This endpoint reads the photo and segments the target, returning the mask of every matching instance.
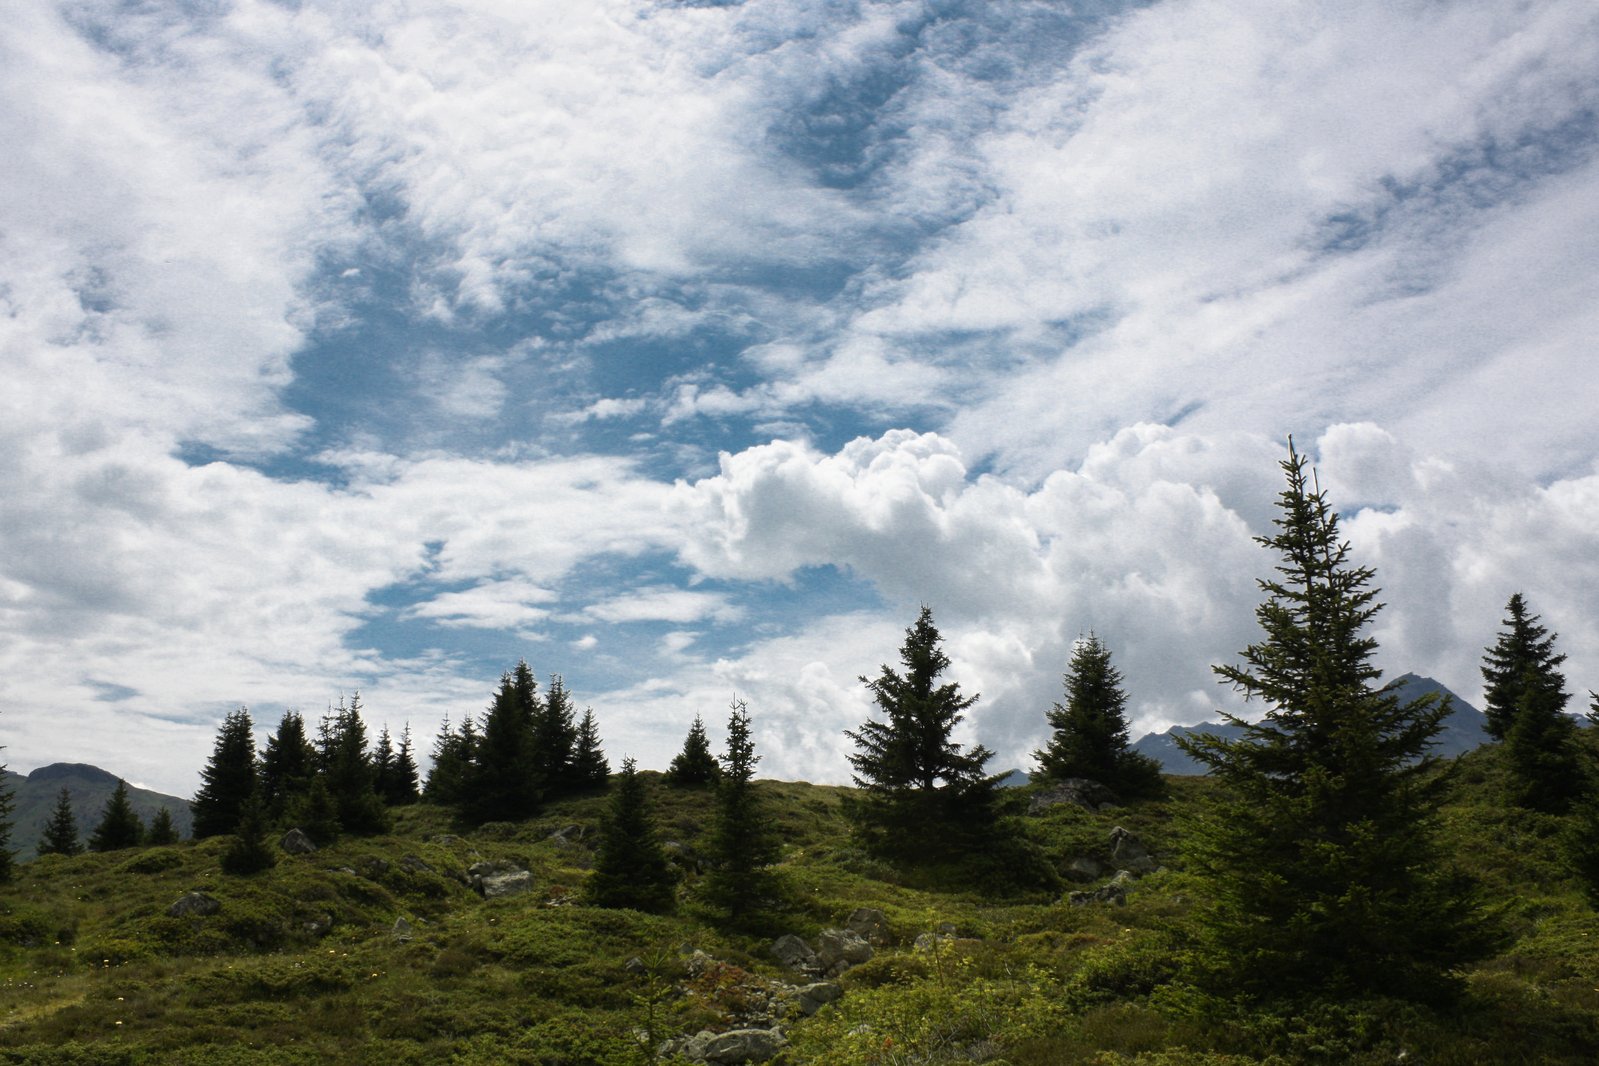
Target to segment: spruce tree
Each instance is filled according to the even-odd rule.
[[[38,855],[56,854],[70,857],[79,854],[85,849],[79,838],[79,827],[72,807],[70,789],[64,788],[59,791],[57,802],[38,845]]]
[[[1487,727],[1492,736],[1503,741],[1511,776],[1511,801],[1518,805],[1551,813],[1564,813],[1582,790],[1582,772],[1577,755],[1575,723],[1564,711],[1570,697],[1559,668],[1566,656],[1554,654],[1555,634],[1550,634],[1529,611],[1520,592],[1512,595],[1506,609],[1509,615],[1494,645],[1486,649],[1481,670],[1485,681]]]
[[[146,834],[145,843],[151,846],[163,846],[177,843],[180,839],[180,835],[173,821],[170,810],[163,806],[156,813]]]
[[[386,804],[390,778],[393,771],[396,756],[394,746],[386,723],[382,728],[371,755],[374,791]]]
[[[634,759],[625,758],[607,814],[603,817],[594,870],[587,886],[588,899],[595,905],[612,908],[627,908],[654,913],[670,912],[675,903],[674,876],[650,822],[650,812],[642,780],[637,773]]]
[[[1055,703],[1046,718],[1054,733],[1047,748],[1033,752],[1039,767],[1036,776],[1043,779],[1089,778],[1124,796],[1148,796],[1162,790],[1158,763],[1130,748],[1125,711],[1127,698],[1122,688],[1122,675],[1111,663],[1111,652],[1095,634],[1076,641],[1064,679],[1066,704]]]
[[[573,765],[578,731],[570,696],[560,675],[551,674],[548,691],[534,719],[532,734],[532,751],[534,774],[543,781],[550,796],[570,794],[575,788]]]
[[[337,807],[323,776],[317,775],[305,792],[296,798],[287,811],[287,823],[298,828],[319,846],[326,846],[337,840],[341,834],[342,828]]]
[[[904,674],[884,665],[875,679],[862,676],[885,720],[869,720],[846,735],[859,749],[849,757],[861,795],[847,810],[869,850],[907,860],[932,860],[967,854],[981,840],[991,840],[998,824],[998,778],[983,771],[993,753],[981,745],[967,752],[952,739],[952,731],[979,697],[961,695],[958,683],[938,683],[938,678],[949,665],[929,608],[923,607],[916,622],[907,630],[900,656]]]
[[[760,757],[756,755],[746,703],[735,699],[729,716],[726,753],[721,759],[721,774],[717,786],[717,805],[708,848],[711,867],[703,886],[704,897],[737,920],[770,904],[778,894],[778,882],[773,866],[780,858],[780,843],[753,784],[753,774]]]
[[[335,807],[341,830],[358,835],[368,835],[385,831],[388,827],[388,817],[375,790],[376,774],[367,747],[365,726],[361,714],[360,695],[356,693],[347,705],[343,699],[320,724],[317,753],[320,773]]]
[[[303,718],[299,713],[291,710],[283,714],[276,732],[269,737],[260,758],[259,779],[264,815],[271,823],[281,822],[295,802],[307,792],[317,767],[317,753],[306,733]]]
[[[5,779],[5,766],[0,763],[0,884],[10,883],[15,873],[14,855],[10,847],[11,836],[13,825],[12,818],[15,801],[11,790]]]
[[[88,844],[89,850],[96,852],[105,852],[135,847],[143,843],[144,829],[142,822],[130,803],[125,781],[119,779],[115,790],[103,809],[100,821],[91,834]]]
[[[403,806],[413,804],[419,799],[419,772],[415,761],[410,730],[407,723],[402,731],[401,740],[384,783],[383,800],[390,806]]]
[[[702,717],[697,714],[680,752],[673,758],[665,775],[667,782],[674,787],[701,787],[714,784],[720,774],[720,766],[711,750]]]
[[[502,677],[501,684],[487,712],[473,758],[466,773],[459,809],[463,817],[474,823],[521,820],[533,816],[539,809],[545,782],[536,773],[533,748],[533,726],[540,709],[535,678],[524,660],[511,672]]]
[[[448,717],[442,722],[431,753],[432,762],[423,790],[423,796],[427,801],[445,806],[459,807],[465,800],[468,774],[476,757],[480,739],[475,721],[470,717],[465,718],[458,729],[452,729]]]
[[[1586,788],[1574,803],[1566,833],[1565,845],[1572,870],[1578,877],[1591,905],[1599,910],[1599,750],[1590,742],[1586,747]],[[1599,729],[1599,694],[1590,690],[1590,711],[1587,716],[1592,729]]]
[[[247,708],[241,707],[226,716],[220,727],[211,758],[201,772],[201,787],[191,802],[194,839],[201,840],[212,836],[232,833],[236,828],[244,806],[256,788],[256,764],[253,725]]]
[[[581,791],[603,790],[608,784],[610,768],[602,747],[597,725],[592,708],[587,708],[579,724],[573,759],[572,775],[575,789]]]
[[[258,797],[252,796],[245,805],[233,840],[221,858],[221,867],[224,873],[236,876],[248,876],[272,868],[278,860],[267,839],[264,814]]]
[[[1183,836],[1189,870],[1200,879],[1194,977],[1226,996],[1367,995],[1426,997],[1454,989],[1451,972],[1489,947],[1473,892],[1442,861],[1435,830],[1443,783],[1427,751],[1450,707],[1431,696],[1403,705],[1370,661],[1377,646],[1363,631],[1380,608],[1371,569],[1354,565],[1323,493],[1307,484],[1306,462],[1290,444],[1276,534],[1258,541],[1280,554],[1276,577],[1257,582],[1266,599],[1255,611],[1264,637],[1244,650],[1242,664],[1214,667],[1224,681],[1268,706],[1264,719],[1254,724],[1226,715],[1244,734],[1235,741],[1204,733],[1178,740],[1185,751],[1208,767],[1218,790]]]
[[[1563,679],[1557,670],[1567,656],[1553,654],[1555,635],[1539,624],[1539,616],[1530,614],[1522,596],[1518,591],[1510,597],[1506,608],[1509,616],[1501,623],[1507,628],[1498,634],[1495,644],[1485,649],[1481,671],[1485,684],[1484,697],[1487,732],[1497,741],[1507,739],[1529,688],[1544,688],[1543,699],[1559,703],[1555,710],[1563,711],[1569,695],[1565,693]]]

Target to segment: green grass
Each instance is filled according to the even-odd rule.
[[[550,833],[576,823],[592,842],[605,797],[564,801],[530,822],[460,829],[444,811],[424,806],[398,811],[392,834],[343,842],[246,879],[220,872],[224,841],[29,862],[0,902],[0,1063],[426,1063],[633,1064],[653,1061],[639,1033],[656,1039],[741,1023],[785,980],[766,949],[779,931],[811,936],[863,905],[883,910],[895,944],[844,977],[845,999],[790,1028],[785,1064],[934,1064],[988,1060],[1022,1066],[1068,1063],[1592,1063],[1599,1055],[1599,920],[1563,866],[1560,820],[1507,807],[1496,752],[1461,759],[1441,828],[1457,862],[1483,884],[1505,930],[1503,949],[1465,975],[1465,998],[1445,1009],[1385,1000],[1262,1008],[1204,998],[1181,983],[1187,914],[1197,888],[1180,871],[1177,813],[1210,786],[1201,779],[1174,779],[1168,798],[1099,814],[1063,807],[1025,821],[1030,839],[1060,866],[1078,855],[1108,861],[1112,826],[1133,830],[1170,869],[1138,881],[1125,907],[1069,905],[1053,890],[994,897],[926,872],[893,870],[858,851],[839,812],[843,789],[768,781],[759,785],[785,838],[783,909],[730,929],[696,899],[697,875],[687,874],[678,912],[660,917],[581,905],[591,850],[552,843]],[[668,790],[653,773],[645,779],[663,837],[702,851],[712,803],[707,792]],[[484,902],[462,882],[471,862],[510,858],[534,871],[533,894]],[[187,891],[205,891],[223,905],[209,917],[169,918],[166,907]],[[699,976],[685,972],[686,946],[719,960]],[[920,953],[910,946],[921,932],[954,931]],[[410,924],[409,940],[392,935],[398,918]]]

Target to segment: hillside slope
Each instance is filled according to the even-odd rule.
[[[28,861],[35,857],[38,843],[55,808],[60,790],[64,787],[70,791],[72,808],[84,843],[99,822],[106,804],[117,786],[117,775],[88,764],[57,763],[35,769],[25,776],[6,771],[5,782],[13,791],[15,806],[12,846],[19,860]],[[128,785],[129,802],[147,827],[159,810],[166,807],[181,836],[188,836],[193,826],[187,800]]]

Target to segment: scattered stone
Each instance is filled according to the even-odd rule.
[[[805,1016],[814,1015],[824,1006],[840,999],[843,994],[841,986],[834,981],[822,981],[798,987],[790,994],[794,1003]]]
[[[1085,856],[1073,859],[1068,865],[1065,871],[1065,876],[1068,880],[1079,883],[1087,883],[1096,881],[1104,875],[1104,867],[1095,859]]]
[[[182,896],[169,906],[167,914],[172,917],[205,916],[217,913],[222,907],[219,901],[202,892],[192,891]]]
[[[284,852],[295,855],[312,853],[317,850],[317,846],[304,831],[296,827],[287,831],[280,840],[279,845]]]
[[[771,947],[772,954],[787,968],[798,973],[810,975],[820,974],[822,968],[816,955],[804,940],[792,934],[786,934],[775,941]]]
[[[1120,867],[1136,874],[1147,874],[1159,869],[1159,864],[1149,853],[1146,847],[1132,833],[1121,826],[1117,826],[1111,831],[1110,838],[1112,845],[1112,859]]]
[[[559,847],[567,848],[580,846],[583,840],[585,831],[583,827],[577,824],[570,824],[549,834],[547,839]]]
[[[404,868],[412,872],[433,872],[434,868],[429,864],[417,856],[408,854],[400,860],[400,865]]]
[[[701,975],[715,963],[715,959],[704,951],[696,948],[690,951],[685,958],[685,970],[688,976],[697,977]]]
[[[889,929],[886,917],[882,911],[874,908],[859,907],[851,913],[845,924],[845,930],[862,938],[872,945],[881,946],[889,942]]]
[[[523,894],[532,891],[534,885],[533,876],[529,870],[509,861],[477,862],[468,868],[469,884],[486,899],[492,899]]]
[[[317,917],[305,922],[302,927],[307,934],[320,938],[329,934],[333,927],[333,915],[324,913]]]
[[[396,919],[391,931],[391,937],[395,943],[407,943],[413,939],[412,928],[411,924],[403,916]]]
[[[818,936],[815,954],[823,974],[828,977],[836,977],[854,966],[870,960],[873,956],[873,947],[862,937],[848,930],[827,929]]]
[[[1102,903],[1120,906],[1125,905],[1127,888],[1134,879],[1133,873],[1122,869],[1105,885],[1093,891],[1076,891],[1069,894],[1068,899],[1069,904],[1081,906],[1093,903]]]
[[[1036,815],[1055,807],[1067,804],[1075,805],[1089,811],[1094,812],[1120,805],[1117,796],[1110,789],[1096,781],[1084,778],[1066,778],[1034,793],[1029,801],[1028,814]]]
[[[360,861],[361,874],[369,879],[376,880],[388,871],[392,865],[386,860],[378,857],[368,857]]]
[[[638,975],[646,973],[648,968],[644,961],[638,956],[633,956],[626,961],[623,966],[624,971],[634,975]]]

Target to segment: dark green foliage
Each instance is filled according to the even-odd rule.
[[[1507,740],[1529,689],[1543,689],[1542,700],[1555,704],[1554,710],[1562,712],[1569,697],[1558,669],[1566,657],[1552,652],[1556,637],[1539,624],[1539,616],[1530,614],[1521,593],[1511,595],[1506,608],[1509,616],[1501,623],[1507,628],[1498,634],[1495,644],[1485,649],[1481,671],[1485,685],[1486,729],[1495,740]]]
[[[1580,749],[1584,756],[1584,789],[1571,805],[1571,816],[1567,827],[1565,845],[1570,866],[1579,879],[1591,905],[1599,910],[1599,744],[1594,741],[1591,727],[1585,745]],[[1590,711],[1587,716],[1593,728],[1599,728],[1599,695],[1590,690]]]
[[[1577,758],[1575,722],[1563,712],[1570,698],[1558,667],[1566,658],[1553,652],[1556,637],[1539,624],[1538,616],[1530,614],[1520,593],[1515,593],[1507,604],[1508,617],[1494,645],[1486,649],[1481,669],[1485,684],[1487,727],[1491,735],[1505,743],[1512,773],[1510,800],[1522,806],[1551,813],[1564,813],[1582,790],[1582,772]]]
[[[380,780],[380,795],[388,806],[404,806],[416,803],[420,799],[419,782],[419,772],[415,760],[409,725],[407,724],[402,731],[401,741],[392,761]]]
[[[169,808],[161,807],[153,818],[145,838],[145,843],[150,846],[164,846],[179,842],[180,834],[175,825]]]
[[[1127,797],[1155,795],[1161,790],[1160,764],[1130,748],[1125,713],[1127,698],[1122,688],[1122,675],[1111,663],[1111,652],[1095,634],[1076,641],[1064,680],[1066,704],[1054,704],[1046,719],[1054,732],[1047,748],[1034,752],[1039,768],[1035,776],[1046,779],[1090,778]]]
[[[553,797],[572,793],[577,787],[573,767],[578,730],[570,696],[560,675],[551,675],[548,690],[534,717],[532,731],[532,765],[535,778],[545,783],[547,793]]]
[[[126,783],[119,779],[117,786],[103,810],[100,821],[91,834],[88,844],[89,850],[96,852],[114,851],[139,846],[144,839],[144,825],[129,802]]]
[[[258,799],[253,797],[246,804],[233,840],[221,858],[221,867],[224,872],[236,876],[250,876],[272,868],[276,863],[276,857],[267,838],[265,818]]]
[[[592,708],[587,708],[579,724],[572,765],[572,779],[576,791],[590,791],[604,789],[608,782],[610,769],[604,752]]]
[[[376,772],[367,747],[365,726],[360,714],[360,698],[357,692],[346,705],[343,699],[320,724],[317,751],[320,774],[332,799],[342,831],[361,835],[384,832],[388,825],[387,815],[376,792]]]
[[[665,775],[668,783],[676,787],[701,787],[714,784],[720,775],[720,765],[711,750],[702,717],[697,714],[679,753],[673,758]]]
[[[79,828],[71,804],[70,790],[62,788],[57,801],[38,846],[38,855],[56,854],[69,856],[79,854],[85,849],[79,838]]]
[[[459,807],[463,817],[472,822],[513,821],[528,818],[539,810],[544,782],[536,775],[533,756],[533,726],[540,709],[535,678],[525,661],[504,677],[485,718],[472,760],[467,769]]]
[[[11,812],[16,809],[16,800],[11,794],[11,787],[5,783],[6,768],[0,764],[0,886],[9,882],[16,871],[16,861],[11,852]]]
[[[235,830],[244,806],[256,788],[257,774],[253,725],[247,708],[241,707],[226,716],[220,727],[211,757],[201,772],[201,786],[191,802],[193,820],[192,833],[196,840],[231,833]]]
[[[951,739],[952,731],[979,697],[963,697],[957,683],[936,683],[949,664],[929,608],[923,607],[901,650],[902,674],[884,664],[877,679],[862,678],[887,720],[868,720],[856,731],[845,733],[859,749],[849,757],[862,797],[851,807],[852,819],[870,851],[904,860],[933,861],[956,858],[993,844],[998,826],[998,778],[983,771],[993,753],[981,745],[968,752]]]
[[[734,700],[729,717],[726,754],[722,758],[715,819],[712,826],[707,852],[712,867],[704,882],[703,893],[708,900],[736,919],[769,906],[777,898],[779,885],[772,867],[780,858],[780,841],[754,787],[753,774],[760,757],[755,753],[747,707],[743,700]]]
[[[1259,540],[1279,553],[1278,577],[1257,582],[1266,598],[1255,612],[1265,636],[1243,652],[1244,664],[1215,667],[1222,679],[1269,708],[1258,725],[1227,715],[1245,734],[1236,742],[1201,733],[1178,741],[1190,755],[1207,765],[1220,786],[1215,798],[1189,825],[1184,844],[1189,869],[1201,880],[1194,977],[1224,995],[1293,996],[1297,994],[1431,996],[1451,989],[1451,970],[1485,952],[1488,944],[1472,894],[1439,855],[1435,827],[1444,781],[1425,752],[1449,707],[1429,697],[1406,705],[1377,681],[1381,672],[1370,663],[1376,641],[1361,633],[1379,609],[1370,569],[1352,565],[1325,496],[1307,486],[1306,461],[1290,447],[1276,536]]]
[[[311,786],[311,779],[316,773],[317,755],[310,738],[305,735],[305,719],[296,711],[284,711],[276,732],[267,738],[266,747],[261,754],[261,802],[269,821],[278,822],[287,817],[289,810]]]
[[[652,913],[665,913],[675,905],[675,879],[650,821],[650,813],[642,778],[637,774],[634,759],[625,758],[608,811],[601,823],[601,834],[593,872],[588,883],[587,893],[589,901],[601,907],[632,909]]]
[[[333,843],[340,836],[342,828],[337,807],[324,778],[319,775],[313,779],[306,792],[297,798],[286,813],[286,824],[301,829],[318,847]]]
[[[474,719],[464,719],[458,730],[452,730],[447,717],[442,724],[431,753],[432,763],[423,790],[423,796],[427,801],[446,806],[458,807],[464,801],[468,776],[473,761],[476,757],[480,739]]]

